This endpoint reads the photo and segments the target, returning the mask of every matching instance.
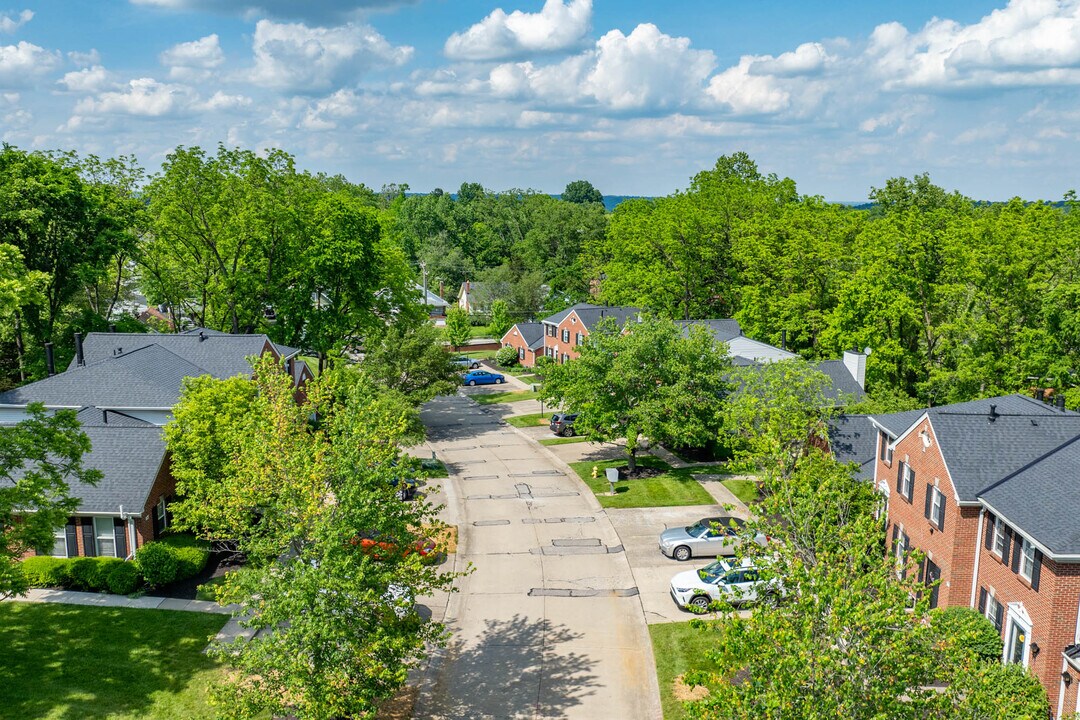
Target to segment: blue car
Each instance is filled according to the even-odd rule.
[[[487,384],[502,384],[505,379],[503,375],[485,370],[471,370],[463,375],[462,380],[464,384],[471,386]]]

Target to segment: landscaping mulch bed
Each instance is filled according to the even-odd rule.
[[[227,572],[234,570],[242,565],[242,557],[234,552],[211,552],[207,563],[202,572],[195,576],[187,579],[174,582],[151,591],[147,594],[156,597],[164,597],[182,599],[196,599],[198,587],[213,578],[222,576]]]
[[[670,471],[666,468],[647,467],[639,464],[635,471],[630,474],[628,466],[622,466],[618,468],[619,475],[620,479],[625,479],[629,480],[650,478],[660,476]]]

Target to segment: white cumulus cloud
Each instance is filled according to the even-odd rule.
[[[101,91],[114,84],[109,72],[102,65],[95,65],[66,73],[58,82],[70,92],[93,93]]]
[[[194,41],[179,43],[164,51],[159,57],[161,63],[170,68],[170,75],[173,79],[192,80],[205,78],[210,71],[224,64],[225,57],[219,43],[219,38],[217,34],[212,34]]]
[[[24,8],[17,17],[12,17],[6,14],[0,14],[0,31],[9,34],[13,33],[34,18],[34,13],[30,10]]]
[[[26,41],[21,41],[15,45],[0,46],[0,87],[11,87],[28,85],[33,80],[54,70],[60,64],[60,57],[58,53],[49,51]]]
[[[448,58],[462,60],[498,60],[525,54],[560,51],[578,46],[589,31],[592,13],[592,0],[547,0],[539,13],[528,13],[516,10],[508,14],[499,7],[481,21],[462,33],[455,33],[447,39],[443,50]]]
[[[914,34],[896,22],[879,25],[872,33],[867,53],[881,77],[885,88],[893,90],[914,89],[941,90],[969,88],[1077,84],[1080,79],[1080,0],[1011,0],[1004,8],[995,10],[975,23],[965,25],[952,20],[935,18]]]
[[[256,26],[253,46],[255,62],[249,77],[256,84],[277,89],[313,92],[330,89],[357,78],[370,68],[402,65],[410,59],[414,49],[407,46],[393,46],[371,26],[360,24],[349,24],[332,28],[309,27],[301,23],[283,24],[261,19]]]
[[[131,80],[122,90],[104,92],[95,97],[81,99],[76,105],[75,110],[76,115],[100,114],[115,114],[150,117],[159,117],[186,111],[192,103],[194,92],[187,86],[159,82],[151,78],[138,78]]]

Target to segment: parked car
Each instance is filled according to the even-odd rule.
[[[574,427],[574,423],[579,414],[576,413],[572,414],[562,413],[553,413],[549,423],[550,430],[557,435],[565,437],[571,437],[575,435]]]
[[[743,519],[730,516],[703,518],[690,526],[670,528],[662,532],[659,539],[659,549],[665,555],[680,561],[684,561],[696,556],[700,557],[704,556],[715,557],[721,555],[727,556],[734,555],[736,550],[743,541],[739,534],[747,522]],[[758,532],[754,541],[763,546],[767,545],[768,537]]]
[[[757,567],[747,560],[738,565],[726,560],[717,560],[701,569],[681,572],[671,579],[670,594],[679,607],[685,609],[692,606],[705,611],[713,601],[724,600],[734,605],[749,603],[768,596],[779,596],[783,594],[783,585],[776,579],[763,579]]]
[[[419,484],[419,480],[413,477],[409,477],[400,482],[395,479],[392,486],[396,488],[396,494],[398,498],[403,501],[411,500],[415,497]]]
[[[458,356],[451,359],[451,363],[466,369],[477,369],[481,366],[479,360],[478,360],[464,356]]]
[[[502,384],[505,380],[504,375],[484,370],[471,370],[463,375],[462,380],[464,384],[471,386],[487,384]]]

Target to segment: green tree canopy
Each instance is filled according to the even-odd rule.
[[[596,203],[603,203],[603,196],[588,180],[576,180],[567,184],[560,197],[561,199],[571,203],[579,204]]]

